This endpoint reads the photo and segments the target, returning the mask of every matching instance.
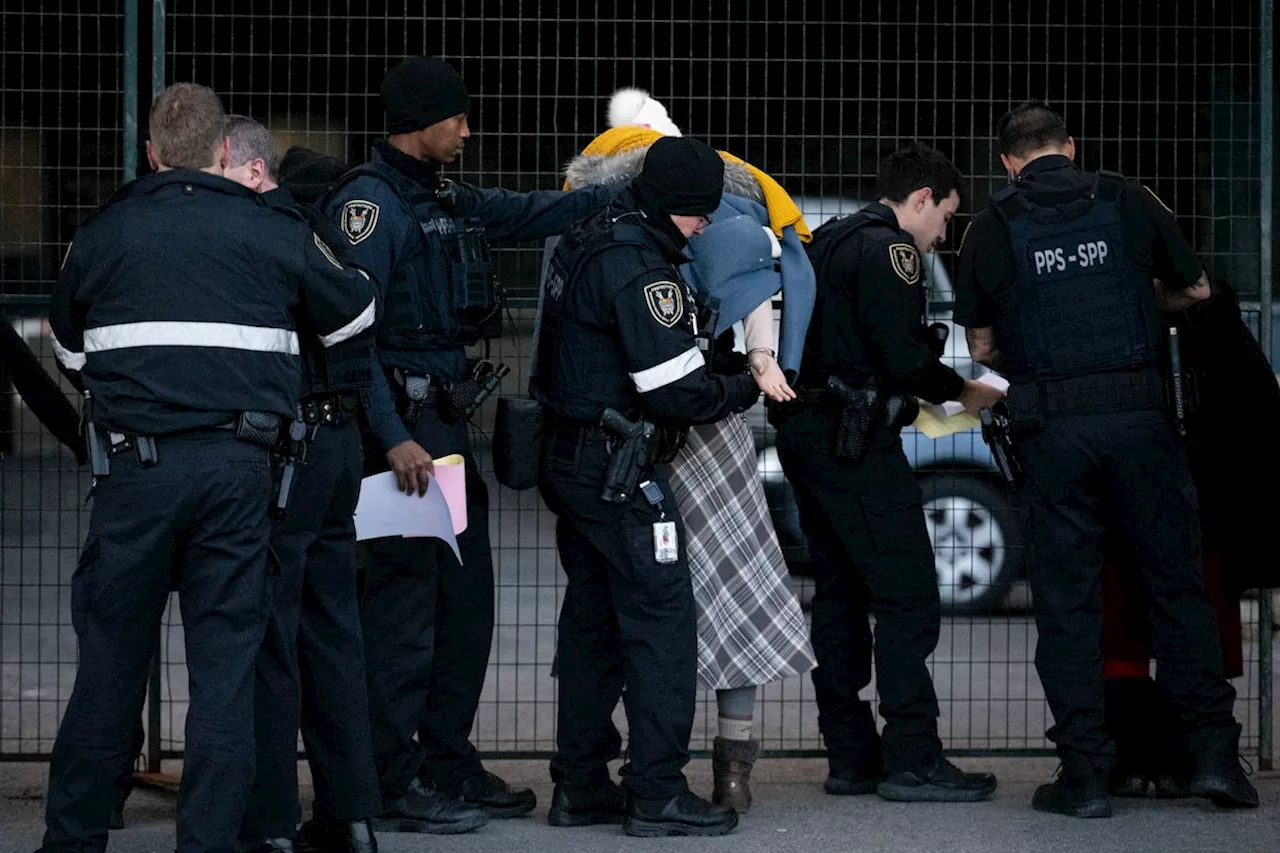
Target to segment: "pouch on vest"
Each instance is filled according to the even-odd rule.
[[[439,236],[449,258],[453,276],[453,298],[464,346],[483,338],[499,337],[502,331],[501,320],[502,299],[493,269],[490,249],[483,227],[470,221],[453,231]]]
[[[542,407],[537,401],[527,397],[501,397],[497,404],[492,449],[495,478],[501,485],[517,490],[526,490],[537,485],[541,463],[544,417]]]

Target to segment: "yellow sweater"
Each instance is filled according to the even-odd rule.
[[[804,220],[801,212],[787,192],[769,175],[756,167],[725,151],[718,151],[723,159],[743,166],[757,181],[763,192],[772,230],[780,237],[785,226],[794,226],[797,234],[802,241],[809,242],[813,235]],[[635,125],[625,125],[610,129],[596,137],[584,150],[585,155],[612,155],[636,148],[647,147],[664,135],[658,131]]]

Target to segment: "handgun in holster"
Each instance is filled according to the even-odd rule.
[[[503,362],[495,366],[487,360],[474,360],[468,367],[465,377],[450,385],[447,401],[448,410],[442,414],[447,422],[469,419],[496,390],[504,377],[511,371]]]
[[[872,429],[883,406],[883,401],[876,385],[872,382],[861,388],[855,389],[833,375],[827,379],[826,389],[843,404],[837,431],[835,452],[837,457],[855,462],[859,461],[865,453]]]
[[[1006,405],[1002,402],[997,402],[993,407],[980,410],[979,417],[983,439],[991,451],[994,463],[1008,486],[1012,489],[1018,489],[1024,474],[1013,436],[1011,423]]]
[[[605,503],[618,504],[627,502],[636,494],[641,480],[646,474],[652,463],[652,455],[657,429],[655,423],[643,418],[633,422],[612,408],[606,408],[600,417],[600,425],[608,433],[615,438],[601,491],[601,498]]]

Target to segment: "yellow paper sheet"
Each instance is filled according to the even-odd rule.
[[[928,404],[922,404],[917,418],[912,425],[928,437],[934,439],[957,432],[971,429],[980,426],[979,420],[963,410],[956,414],[946,417],[939,417]]]

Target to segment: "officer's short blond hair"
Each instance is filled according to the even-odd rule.
[[[151,145],[154,153],[164,166],[174,168],[205,169],[216,165],[217,152],[225,137],[226,114],[220,98],[209,88],[194,83],[177,83],[166,88],[153,102],[149,117]]]

